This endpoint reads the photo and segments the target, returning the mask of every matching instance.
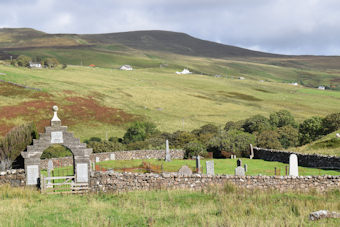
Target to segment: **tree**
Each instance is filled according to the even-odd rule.
[[[264,148],[279,149],[283,148],[282,147],[282,146],[278,138],[279,138],[279,134],[275,131],[271,130],[266,130],[259,133],[256,136],[256,142],[257,146]]]
[[[311,142],[319,138],[323,133],[322,122],[322,118],[320,117],[313,117],[309,119],[307,119],[300,124],[299,127],[299,137],[300,145],[303,145]]]
[[[42,61],[43,65],[49,68],[54,68],[58,66],[59,64],[58,60],[55,58],[46,58],[46,59]]]
[[[287,125],[296,126],[295,120],[291,113],[289,111],[285,110],[281,110],[274,113],[270,114],[269,120],[272,126],[275,127],[282,127]]]
[[[29,56],[21,55],[17,57],[16,62],[18,66],[25,67],[29,67],[30,65],[30,63],[32,60]]]
[[[258,132],[262,132],[262,131],[271,129],[271,126],[269,120],[265,117],[261,115],[256,115],[252,117],[247,119],[246,120],[243,126],[244,130],[249,133]]]
[[[188,158],[192,157],[193,156],[197,156],[199,155],[204,157],[208,155],[207,154],[206,148],[203,144],[198,141],[194,141],[187,143],[184,148],[185,152],[185,157]]]
[[[290,125],[287,125],[277,129],[277,133],[279,134],[279,138],[278,138],[283,148],[294,147],[298,145],[299,141],[299,134],[298,129]]]
[[[176,131],[171,135],[169,139],[169,143],[174,147],[179,148],[184,148],[185,145],[190,142],[193,141],[197,140],[197,138],[194,133],[183,131]]]
[[[123,139],[124,143],[128,144],[129,143],[139,141],[143,141],[147,138],[159,132],[156,128],[155,124],[154,124],[150,122],[142,122],[138,121],[136,122],[135,122],[129,127],[124,135]]]
[[[328,134],[337,130],[340,129],[340,112],[336,112],[338,113],[333,113],[326,116],[322,121],[322,126],[324,130],[324,134]]]
[[[244,130],[243,127],[244,123],[245,125],[245,120],[241,120],[239,121],[235,121],[237,122],[231,121],[227,122],[224,128],[225,131],[233,130],[234,129],[242,131]]]

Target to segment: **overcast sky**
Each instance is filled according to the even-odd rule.
[[[340,0],[334,0],[119,0],[95,0],[0,0],[0,27],[29,27],[50,33],[104,33],[140,30],[165,30],[183,32],[202,39],[263,51],[276,53],[293,54],[340,55]]]

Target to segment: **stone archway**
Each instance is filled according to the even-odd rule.
[[[67,126],[61,126],[61,120],[57,117],[58,106],[53,106],[54,115],[51,121],[51,126],[45,127],[45,132],[40,134],[39,140],[33,140],[33,145],[27,146],[27,150],[21,153],[21,154],[24,159],[26,178],[26,185],[37,185],[40,175],[40,158],[44,150],[50,146],[55,144],[59,144],[64,146],[70,149],[73,155],[73,163],[76,183],[88,183],[89,179],[90,167],[90,155],[93,151],[92,148],[87,148],[85,143],[81,143],[79,139],[74,137],[73,133],[67,131]]]

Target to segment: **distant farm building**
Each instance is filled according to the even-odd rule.
[[[239,77],[240,80],[245,80],[245,77]]]
[[[296,82],[292,82],[294,83],[289,83],[291,84],[289,85],[298,86],[298,83]]]
[[[120,70],[124,70],[128,71],[133,70],[132,66],[128,65],[124,65],[120,67]]]
[[[30,62],[29,65],[30,68],[42,68],[42,67],[41,63],[37,62]]]
[[[318,89],[321,90],[325,90],[325,86],[319,86]]]
[[[176,74],[189,74],[193,73],[191,72],[187,69],[183,69],[183,71],[181,72],[176,71]]]

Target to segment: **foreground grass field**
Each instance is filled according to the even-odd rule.
[[[274,191],[249,191],[238,189],[231,185],[227,185],[222,188],[207,188],[206,192],[195,191],[140,191],[117,194],[58,195],[44,195],[32,189],[13,188],[6,186],[0,186],[0,220],[1,226],[133,226],[340,226],[340,219],[326,219],[314,222],[308,219],[309,213],[323,209],[340,212],[340,191],[336,190],[321,194],[316,192],[304,193],[293,192],[281,193]]]

